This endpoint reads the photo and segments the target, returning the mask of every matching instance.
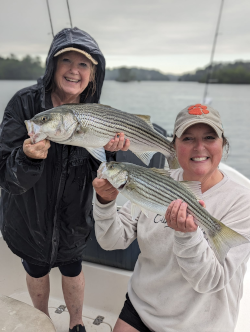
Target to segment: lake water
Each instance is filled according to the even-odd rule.
[[[201,102],[204,91],[204,84],[189,82],[139,82],[121,83],[113,81],[105,81],[101,98],[101,103],[105,104],[130,113],[150,115],[153,122],[158,124],[167,130],[168,134],[172,133],[175,118],[178,112],[187,106]],[[250,85],[219,85],[215,84],[209,86],[209,95],[212,99],[212,106],[220,112],[226,136],[230,144],[230,150],[228,158],[224,162],[237,170],[250,179],[250,136],[249,132],[250,124]],[[0,81],[0,117],[2,117],[5,108],[9,100],[15,92],[24,87],[34,84],[35,81]]]

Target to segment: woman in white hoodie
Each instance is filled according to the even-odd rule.
[[[250,251],[250,244],[246,244],[230,249],[222,266],[219,262],[210,247],[202,230],[196,225],[192,216],[187,214],[187,204],[179,200],[173,201],[167,209],[165,219],[150,212],[148,218],[141,212],[134,222],[130,214],[131,206],[129,201],[117,212],[115,201],[118,192],[106,179],[94,179],[93,184],[97,194],[94,206],[95,229],[98,242],[105,250],[125,249],[137,238],[141,252],[130,280],[124,306],[114,328],[114,332],[154,331],[163,332],[233,332],[236,324],[242,291],[243,280]],[[181,168],[171,174],[176,181],[200,181],[202,194],[200,203],[216,218],[245,237],[250,238],[250,190],[234,182],[218,168],[224,149],[228,145],[224,132],[219,113],[209,106],[197,104],[185,108],[178,114],[175,122],[173,142]]]

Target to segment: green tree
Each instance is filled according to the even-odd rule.
[[[0,57],[0,79],[7,80],[31,80],[36,79],[42,75],[44,74],[44,68],[41,63],[41,59],[38,57],[31,58],[33,57],[26,55],[22,60],[18,60],[16,56],[14,54],[10,54],[10,56],[6,58],[4,58]]]
[[[125,82],[134,81],[136,79],[135,76],[132,72],[130,68],[122,67],[120,68],[119,69],[119,73],[117,79],[115,80],[121,82]]]

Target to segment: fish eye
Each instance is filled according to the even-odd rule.
[[[49,118],[46,116],[44,116],[40,119],[44,122]]]

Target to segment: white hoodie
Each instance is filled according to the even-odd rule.
[[[129,201],[117,212],[115,201],[105,205],[100,204],[96,198],[94,206],[95,230],[98,242],[105,250],[126,249],[136,237],[141,251],[128,287],[129,298],[144,323],[150,330],[158,332],[233,332],[236,324],[239,308],[239,303],[242,296],[242,285],[250,250],[250,244],[246,244],[230,249],[227,255],[223,267],[218,261],[199,227],[196,232],[184,233],[175,231],[168,227],[164,217],[150,213],[148,218],[141,212],[136,220],[132,221],[130,210],[131,206]],[[210,214],[238,232],[250,239],[250,190],[232,181],[223,173],[224,179],[201,195],[201,199],[205,201],[206,207]],[[182,181],[182,169],[176,170],[171,176],[176,180]]]

